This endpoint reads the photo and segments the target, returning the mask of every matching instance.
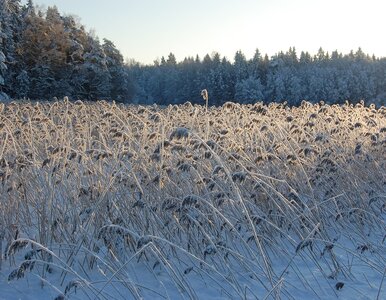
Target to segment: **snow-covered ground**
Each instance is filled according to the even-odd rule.
[[[91,272],[80,265],[86,259],[79,253],[72,268],[66,267],[66,263],[54,257],[48,265],[41,261],[41,252],[33,257],[31,261],[37,260],[32,270],[27,269],[19,279],[14,271],[24,260],[26,254],[31,253],[31,243],[19,250],[15,256],[3,262],[0,281],[0,299],[62,299],[58,296],[66,294],[66,299],[136,299],[135,294],[146,299],[239,299],[271,299],[275,298],[288,299],[386,299],[386,285],[384,281],[386,264],[385,237],[370,233],[366,238],[366,244],[361,245],[358,240],[337,236],[334,243],[322,248],[325,243],[314,239],[311,245],[300,244],[295,248],[288,244],[286,254],[270,253],[270,264],[275,285],[271,286],[264,271],[259,265],[263,263],[260,256],[254,265],[244,265],[229,255],[227,259],[217,256],[198,263],[184,255],[180,255],[178,260],[174,258],[167,258],[161,262],[149,253],[147,257],[143,256],[138,260],[138,256],[127,257],[125,261],[116,262],[119,268],[111,271],[112,264],[104,265],[103,259],[97,260]],[[221,267],[214,260],[220,260],[229,265]],[[106,249],[99,249],[100,258],[105,254]],[[146,247],[150,250],[153,245],[151,241]],[[335,264],[335,269],[330,268]]]

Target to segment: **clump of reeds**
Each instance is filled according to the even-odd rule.
[[[229,298],[295,297],[297,288],[282,283],[289,277],[302,283],[304,290],[318,290],[309,277],[296,271],[301,260],[314,267],[326,281],[336,280],[331,286],[334,293],[346,289],[343,280],[350,280],[351,272],[359,262],[381,276],[385,266],[385,158],[386,109],[347,104],[337,105],[302,103],[301,107],[289,107],[283,104],[265,104],[242,105],[229,102],[220,107],[208,107],[208,92],[202,91],[205,107],[188,103],[166,107],[122,105],[103,101],[94,103],[64,100],[53,103],[10,103],[0,108],[0,249],[3,254],[0,258],[12,261],[12,268],[7,276],[9,280],[21,279],[33,272],[49,282],[51,269],[60,273],[61,284],[57,287],[59,300],[76,292],[89,298],[107,298],[110,291],[126,291],[116,294],[116,298],[153,296],[168,297],[170,283],[161,291],[137,280],[141,275],[136,270],[147,270],[155,281],[168,279],[184,297],[196,298],[195,280]],[[99,272],[104,283],[98,287],[90,283],[93,272]],[[278,266],[278,261],[284,262],[285,266]]]

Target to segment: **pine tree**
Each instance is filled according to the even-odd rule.
[[[168,58],[166,62],[167,65],[172,66],[176,66],[177,62],[175,55],[172,53],[171,52],[168,56]]]
[[[120,52],[115,46],[113,42],[107,39],[103,40],[102,48],[106,56],[106,62],[107,68],[109,72],[111,80],[111,98],[119,102],[127,102],[131,101],[134,92],[134,88],[129,78],[128,72],[126,70],[123,63],[123,57]]]
[[[3,60],[3,64],[7,66],[7,71],[5,72],[4,65],[0,71],[0,75],[3,80],[3,84],[2,91],[12,96],[12,92],[14,88],[14,84],[15,72],[18,63],[16,55],[16,45],[19,40],[19,33],[21,24],[20,13],[20,0],[2,0],[0,3],[0,51],[4,56]]]
[[[30,79],[28,74],[26,70],[23,70],[17,75],[16,80],[16,84],[17,88],[14,95],[16,99],[27,98],[29,94],[30,86]]]
[[[248,74],[248,70],[247,61],[245,56],[241,51],[237,51],[234,58],[234,66],[235,82],[236,84],[247,78]]]
[[[111,77],[108,71],[106,56],[98,40],[89,37],[89,51],[84,53],[83,58],[83,63],[75,68],[75,71],[73,79],[73,84],[75,88],[75,98],[92,100],[105,99],[109,100],[111,95]]]
[[[262,60],[262,56],[259,50],[260,49],[256,49],[253,57],[249,63],[249,74],[255,78],[259,78],[261,76],[260,72],[260,68]]]
[[[264,88],[259,79],[256,79],[252,77],[249,77],[236,84],[235,100],[242,103],[253,103],[257,101],[262,101],[264,98]]]

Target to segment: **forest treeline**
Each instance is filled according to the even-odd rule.
[[[348,100],[355,102],[362,100],[383,105],[386,101],[386,58],[378,58],[364,53],[360,48],[345,55],[336,51],[328,53],[321,48],[315,56],[305,52],[298,53],[294,47],[270,57],[264,55],[257,49],[253,57],[248,60],[241,51],[237,51],[232,61],[216,52],[202,57],[188,57],[178,63],[174,53],[155,61],[150,66],[135,62],[125,63],[121,53],[110,40],[106,39],[101,43],[95,35],[86,31],[74,16],[60,14],[55,6],[43,11],[36,8],[31,0],[22,5],[20,0],[0,0],[0,94],[15,99],[27,98],[45,100],[67,96],[71,99],[94,100],[99,99],[114,100],[119,102],[149,104],[175,104],[187,102],[202,103],[200,91],[206,88],[209,92],[209,102],[213,105],[220,105],[227,101],[235,101],[243,103],[281,101],[286,101],[293,106],[304,100],[314,102],[323,100],[329,103],[340,103]]]
[[[205,56],[202,60],[198,57],[185,58],[182,62],[177,63],[175,56],[171,53],[166,59],[162,58],[151,66],[142,66],[138,64],[132,64],[129,68],[131,78],[135,78],[135,93],[133,101],[140,103],[152,103],[156,102],[160,104],[177,103],[188,101],[195,103],[203,103],[199,91],[204,88],[209,91],[210,104],[220,105],[227,101],[234,101],[242,103],[252,103],[258,101],[270,102],[275,101],[286,101],[291,105],[298,105],[303,100],[314,102],[322,100],[331,103],[341,103],[347,100],[354,102],[362,100],[382,105],[386,103],[386,58],[381,59],[365,54],[360,48],[345,55],[335,51],[330,54],[320,49],[316,55],[312,56],[306,52],[302,52],[298,57],[295,48],[291,48],[286,52],[281,52],[270,58],[256,50],[254,57],[248,60],[241,51],[237,52],[232,63],[218,53],[213,53]]]
[[[102,99],[114,99],[121,102],[132,98],[134,93],[127,69],[122,56],[111,41],[104,39],[102,43],[79,23],[74,16],[62,16],[56,7],[50,7],[44,12],[35,8],[34,3],[30,0],[25,5],[21,5],[21,0],[0,0],[0,91],[14,99],[26,98],[35,99],[50,99],[57,97],[67,96],[73,99],[85,99],[89,100]]]

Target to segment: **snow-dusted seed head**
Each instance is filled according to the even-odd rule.
[[[208,91],[205,89],[201,91],[201,95],[205,101],[208,101]]]
[[[187,128],[183,127],[176,127],[171,134],[169,139],[172,141],[173,139],[178,140],[183,139],[187,139],[189,136],[189,130]]]

